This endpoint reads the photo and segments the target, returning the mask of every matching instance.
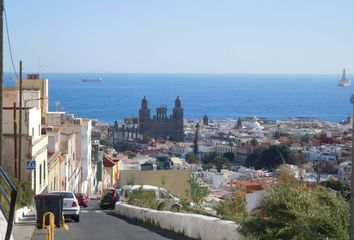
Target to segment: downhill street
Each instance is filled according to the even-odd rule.
[[[101,210],[95,200],[90,200],[88,208],[81,207],[80,219],[80,223],[71,222],[70,220],[66,220],[69,230],[61,229],[56,229],[54,237],[55,240],[111,240],[163,240],[172,239],[176,240],[189,239],[179,235],[153,227],[143,225],[134,221],[116,216],[113,210]]]

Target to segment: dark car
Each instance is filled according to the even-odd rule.
[[[114,208],[116,202],[119,201],[120,196],[119,195],[119,189],[105,189],[104,191],[103,189],[102,197],[100,201],[100,208],[104,209],[109,208]]]
[[[82,193],[75,193],[75,195],[78,201],[80,207],[81,206],[87,207],[88,205],[88,198],[86,194]]]

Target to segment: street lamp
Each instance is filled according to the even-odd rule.
[[[20,118],[21,120],[19,128],[19,150],[18,173],[18,179],[21,180],[21,173],[22,163],[21,165],[22,157],[22,109],[20,109]],[[27,103],[30,101],[32,101],[46,99],[48,98],[36,98],[34,99],[25,99],[24,103],[25,115],[25,122],[29,121],[28,120],[27,113]],[[21,105],[20,107],[22,107]]]
[[[24,103],[25,112],[27,109],[27,103],[31,101],[41,100],[45,99],[49,99],[47,98],[36,98],[34,99],[26,99],[24,100],[25,104]],[[25,114],[25,121],[28,121],[27,116],[27,114]]]

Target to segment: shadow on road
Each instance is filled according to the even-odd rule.
[[[112,216],[112,217],[116,217],[121,219],[129,224],[131,224],[139,226],[145,228],[158,234],[166,238],[173,240],[196,240],[191,238],[183,236],[183,235],[175,233],[174,232],[159,228],[155,226],[149,225],[140,221],[127,218],[128,217],[121,216],[113,212],[106,212],[106,214]]]

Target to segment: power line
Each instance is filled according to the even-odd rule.
[[[9,49],[10,57],[12,65],[13,70],[16,77],[17,80],[18,78],[18,77],[15,66],[13,58],[11,43],[9,31],[7,17],[5,6],[3,10],[4,12],[5,22],[7,37]]]

